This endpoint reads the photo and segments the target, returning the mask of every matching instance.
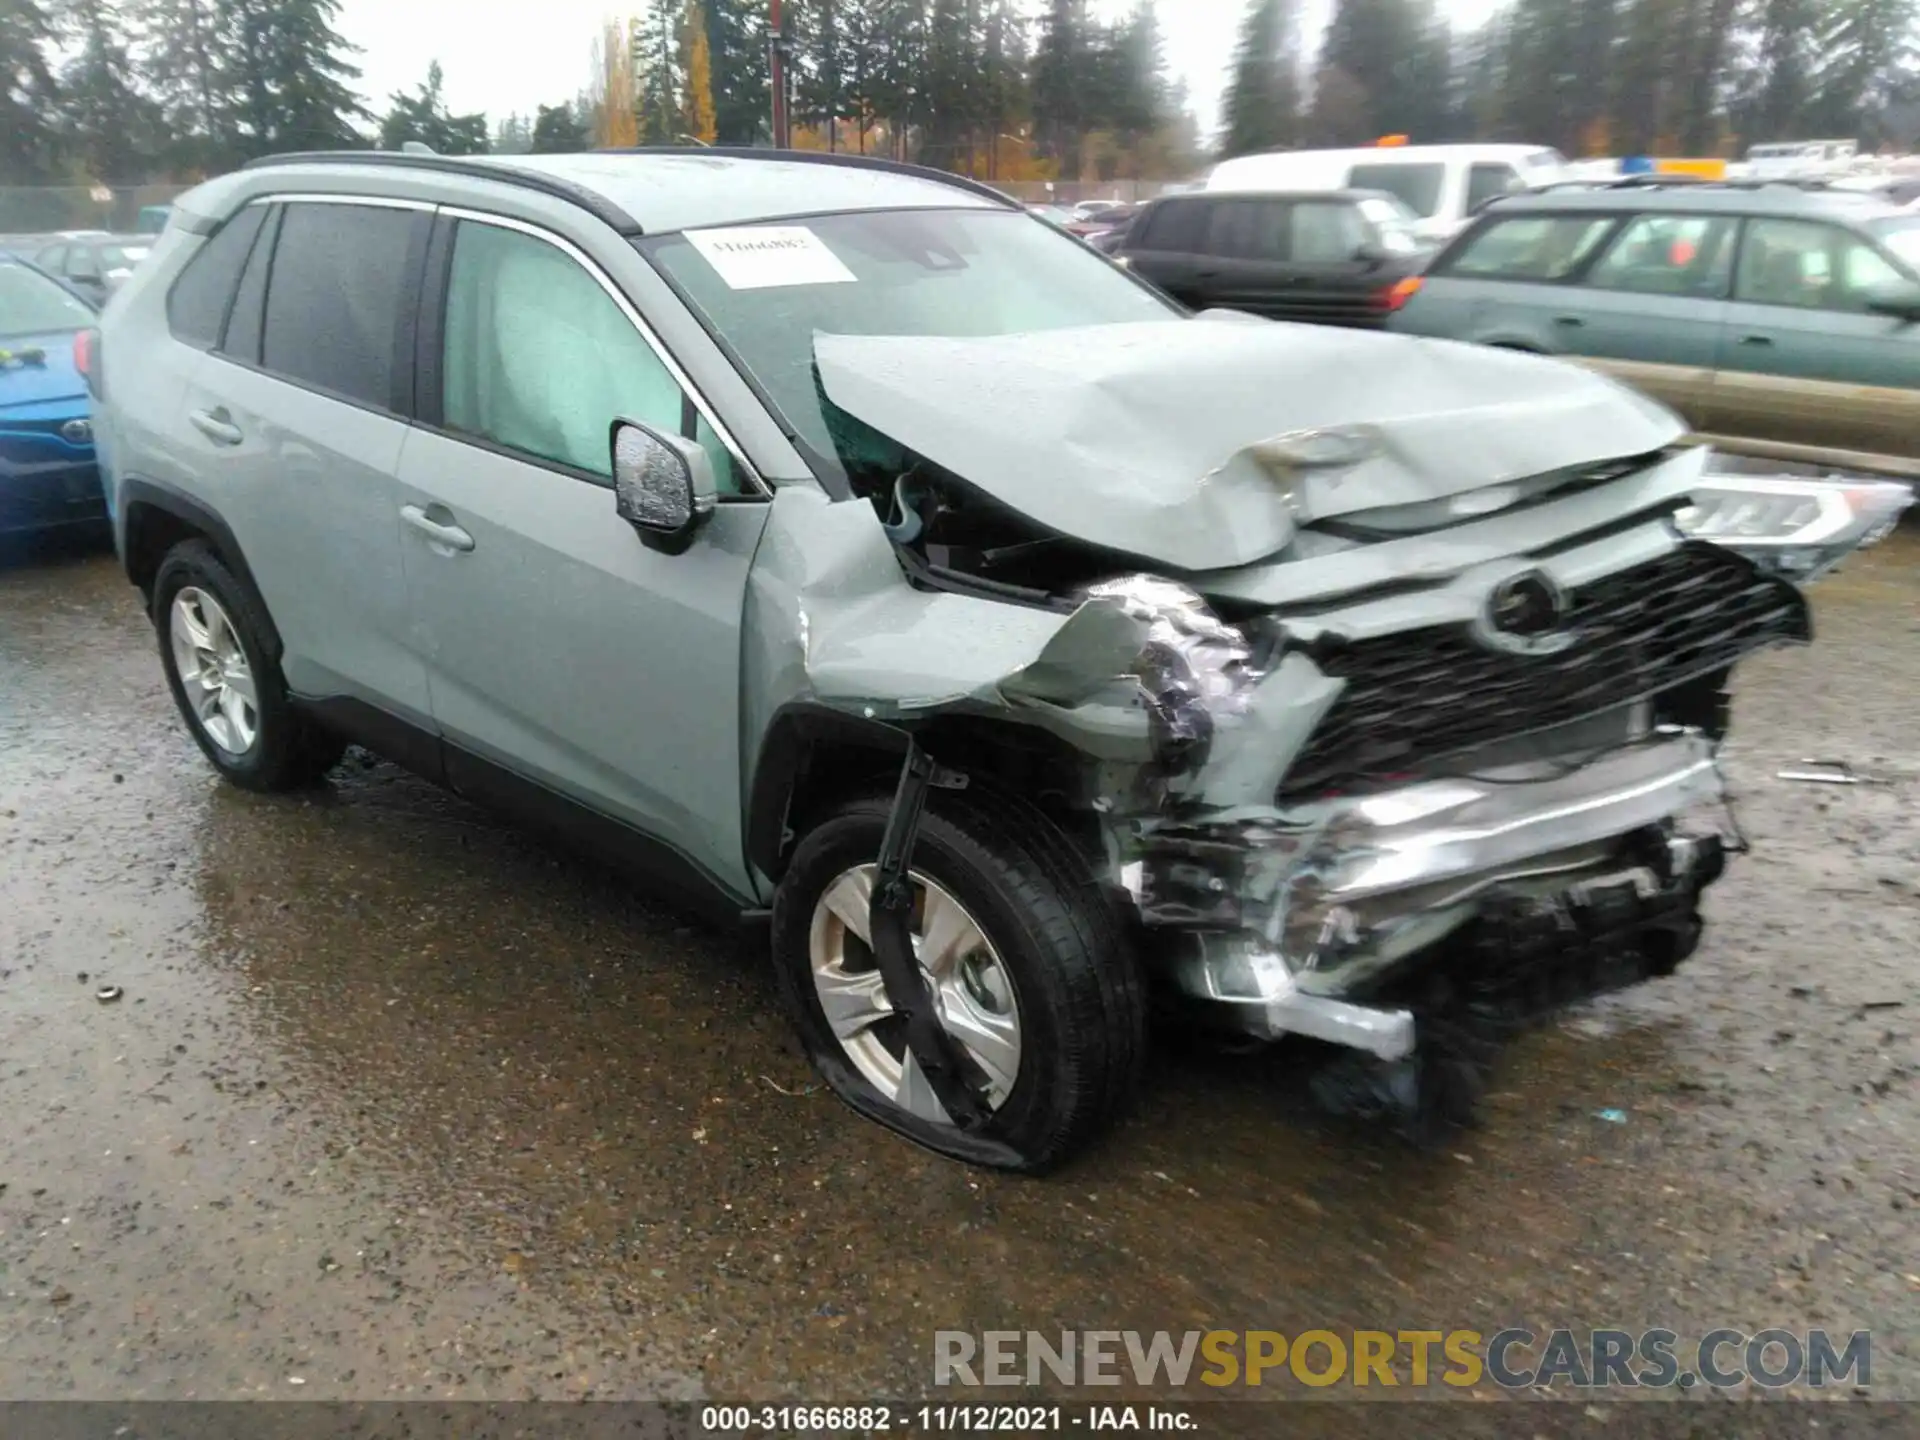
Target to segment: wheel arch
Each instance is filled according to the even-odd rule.
[[[184,541],[198,539],[207,544],[230,570],[259,597],[261,592],[238,541],[225,521],[207,505],[167,486],[148,480],[133,477],[122,483],[120,550],[123,566],[130,582],[140,590],[147,607],[151,612],[155,579],[167,553]],[[282,652],[282,640],[262,597],[259,605],[269,631],[266,639],[277,662]]]
[[[1025,797],[1092,857],[1100,851],[1095,815],[1077,802],[1077,784],[1088,762],[1067,744],[1043,730],[987,715],[938,715],[896,725],[810,701],[800,701],[779,708],[768,727],[757,758],[748,803],[746,842],[748,862],[774,883],[782,879],[796,843],[810,821],[844,797],[895,784],[910,733],[940,762],[965,772],[975,787],[1003,788]]]

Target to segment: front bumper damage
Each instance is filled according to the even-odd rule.
[[[1186,941],[1166,950],[1167,979],[1197,1010],[1226,1028],[1267,1039],[1300,1033],[1395,1060],[1413,1052],[1418,1039],[1415,1013],[1393,1000],[1448,941],[1486,916],[1537,912],[1554,920],[1548,935],[1566,945],[1581,933],[1580,918],[1604,894],[1665,922],[1676,902],[1691,925],[1694,900],[1717,873],[1735,836],[1711,739],[1695,730],[1671,728],[1641,736],[1570,770],[1535,764],[1479,777],[1439,779],[1277,813],[1227,836],[1170,829],[1155,833],[1129,877],[1144,916],[1186,928]],[[1683,956],[1672,943],[1650,947],[1648,966],[1668,969]]]
[[[1139,574],[1090,587],[1069,611],[1012,606],[991,595],[908,584],[870,512],[788,488],[776,496],[776,526],[749,598],[753,671],[777,682],[757,696],[751,729],[798,700],[922,737],[971,721],[1046,733],[1078,756],[1077,772],[1050,776],[1048,788],[1103,852],[1102,879],[1135,910],[1163,996],[1203,1022],[1257,1041],[1300,1035],[1344,1047],[1349,1070],[1336,1092],[1348,1109],[1432,1110],[1435,1092],[1461,1092],[1497,1037],[1552,1009],[1672,971],[1698,943],[1700,897],[1742,845],[1718,765],[1731,669],[1758,650],[1812,638],[1799,569],[1740,545],[1687,538],[1670,518],[1702,485],[1703,456],[1687,451],[1547,502],[1421,535],[1180,581]],[[1517,575],[1539,575],[1564,596],[1563,644],[1501,648],[1480,635],[1492,594]]]

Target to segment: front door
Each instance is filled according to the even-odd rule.
[[[1870,242],[1840,227],[1812,221],[1761,219],[1749,221],[1741,252],[1733,300],[1722,338],[1711,429],[1731,436],[1900,457],[1920,457],[1920,325],[1867,310],[1867,298],[1876,286],[1908,278]]]
[[[449,778],[505,772],[588,807],[661,843],[734,893],[748,893],[741,827],[740,645],[746,578],[768,510],[743,466],[717,437],[609,280],[571,245],[516,225],[446,219],[452,251],[441,336],[421,373],[420,420],[402,454],[399,514],[418,645],[427,662],[433,713],[446,742]],[[714,459],[723,499],[690,548],[675,556],[652,549],[614,512],[609,430],[626,417],[698,438]]]

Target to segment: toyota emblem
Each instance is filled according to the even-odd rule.
[[[1540,570],[1529,570],[1503,578],[1493,586],[1473,628],[1475,637],[1488,648],[1514,654],[1536,655],[1556,653],[1569,647],[1577,637],[1565,628],[1569,608],[1565,592],[1551,576]]]

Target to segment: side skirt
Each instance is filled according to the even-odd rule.
[[[319,699],[295,698],[298,707],[328,729],[430,781],[546,835],[593,862],[633,879],[650,893],[725,930],[756,929],[753,902],[731,890],[673,848],[582,803],[450,743],[412,723],[354,698],[330,697]]]

